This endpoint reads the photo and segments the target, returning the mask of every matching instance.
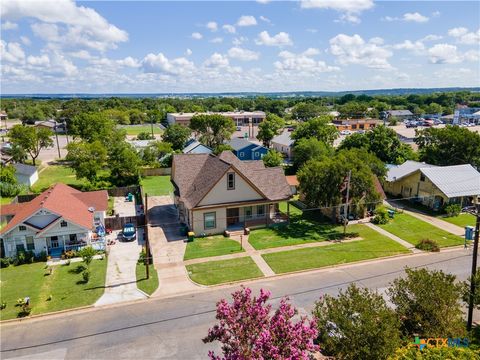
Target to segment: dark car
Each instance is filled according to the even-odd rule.
[[[123,240],[128,241],[134,241],[136,238],[136,230],[135,226],[131,223],[128,223],[124,225],[122,232],[122,236]]]

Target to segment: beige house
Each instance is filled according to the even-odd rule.
[[[391,167],[388,172],[384,188],[386,192],[394,196],[418,201],[434,210],[441,210],[445,204],[457,203],[463,206],[471,205],[474,199],[480,195],[480,173],[470,165],[438,166],[412,161],[407,161],[401,165]]]
[[[226,230],[241,230],[245,228],[259,227],[287,220],[289,215],[280,213],[278,204],[283,201],[289,200],[291,196],[290,188],[281,168],[265,168],[262,161],[241,161],[230,151],[225,151],[218,156],[210,154],[182,154],[174,155],[172,166],[172,181],[174,188],[175,204],[178,210],[180,221],[184,223],[197,234],[215,234],[222,233]]]
[[[271,147],[277,151],[285,155],[288,159],[292,158],[293,151],[294,141],[291,137],[291,132],[285,130],[282,134],[275,136],[271,141]]]

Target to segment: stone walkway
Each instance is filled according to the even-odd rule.
[[[414,253],[421,253],[422,251],[418,249],[415,248],[415,246],[406,241],[391,233],[374,224],[370,223],[366,223],[365,225],[371,228],[381,234],[388,237],[393,240],[405,247]]]
[[[141,249],[141,245],[137,241],[129,242],[121,242],[117,241],[115,245],[111,246],[108,258],[106,281],[105,287],[105,291],[101,298],[95,303],[95,307],[103,305],[148,298],[145,294],[138,290],[136,283],[136,266]]]

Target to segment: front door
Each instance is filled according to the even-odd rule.
[[[239,208],[229,208],[231,209],[227,209],[227,226],[235,224],[239,222]]]

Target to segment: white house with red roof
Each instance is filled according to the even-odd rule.
[[[94,248],[103,248],[104,224],[105,213],[108,207],[108,194],[106,190],[87,192],[82,192],[59,182],[42,193],[29,202],[4,205],[0,207],[2,220],[8,222],[0,231],[0,238],[5,256],[15,256],[18,251],[32,250],[37,255],[43,251],[52,256],[60,256],[63,251],[75,250],[91,244]]]

